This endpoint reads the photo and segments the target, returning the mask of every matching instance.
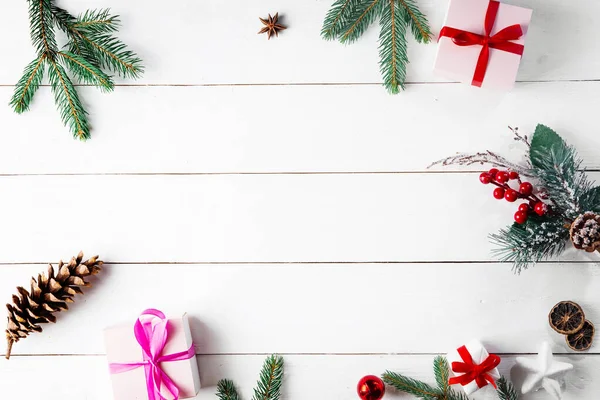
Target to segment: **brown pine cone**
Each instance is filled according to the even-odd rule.
[[[101,269],[103,262],[98,260],[98,256],[93,257],[86,261],[82,262],[83,254],[81,251],[77,257],[73,257],[69,263],[65,265],[61,260],[58,266],[58,271],[55,275],[53,265],[49,265],[47,274],[39,274],[37,278],[32,277],[30,293],[22,287],[17,287],[18,295],[12,295],[13,304],[7,304],[8,314],[8,322],[6,331],[7,343],[6,359],[10,358],[13,344],[26,337],[32,332],[42,332],[41,323],[56,322],[56,317],[52,314],[68,309],[67,303],[73,302],[74,294],[83,294],[81,287],[87,287],[91,285],[83,279],[86,277],[97,274]]]
[[[578,216],[572,224],[570,230],[570,234],[571,240],[575,248],[584,250],[587,252],[594,252],[600,248],[600,216],[597,215],[591,212],[586,212]]]

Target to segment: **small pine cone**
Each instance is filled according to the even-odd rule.
[[[7,343],[6,359],[10,357],[13,344],[26,337],[33,332],[42,332],[41,323],[55,322],[57,317],[52,314],[68,309],[67,304],[73,302],[73,297],[77,294],[83,294],[81,287],[87,287],[91,285],[83,279],[88,276],[97,274],[101,269],[103,262],[98,260],[98,256],[93,257],[86,261],[82,262],[83,254],[81,251],[77,257],[73,257],[69,263],[65,265],[61,260],[58,266],[58,271],[56,275],[53,266],[49,264],[47,274],[39,274],[37,278],[32,277],[30,293],[22,287],[17,287],[18,295],[12,295],[13,304],[7,304],[8,314],[8,322],[6,331]]]
[[[586,212],[583,214],[579,215],[571,225],[570,230],[570,234],[571,240],[575,248],[584,250],[587,252],[594,252],[600,248],[600,216],[590,212]]]

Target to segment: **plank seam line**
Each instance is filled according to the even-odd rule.
[[[347,357],[351,356],[368,357],[374,356],[411,357],[436,356],[446,354],[444,353],[293,353],[275,352],[276,354],[284,356],[297,356],[318,357],[322,356]],[[81,354],[58,353],[54,354],[12,354],[11,357],[21,357],[25,358],[30,357],[106,357],[105,353],[99,353]],[[223,356],[227,357],[256,356],[267,356],[273,354],[273,352],[258,352],[256,353],[196,353],[197,356],[208,356],[213,357]],[[494,354],[505,357],[528,356],[533,356],[539,354],[535,352],[511,353],[505,353],[495,352]],[[588,353],[582,354],[565,352],[553,353],[553,355],[563,356],[576,356],[580,357],[593,356],[600,356],[600,353]]]
[[[72,176],[76,177],[81,176],[268,176],[273,175],[277,176],[294,175],[306,176],[317,175],[410,175],[474,175],[486,171],[480,170],[470,170],[466,171],[454,170],[417,170],[413,171],[288,171],[266,172],[121,172],[87,173],[0,173],[0,177],[51,177]],[[578,171],[592,173],[600,172],[600,168],[579,169]]]
[[[209,83],[187,84],[168,84],[164,83],[144,84],[114,84],[115,87],[210,87],[270,87],[293,86],[332,86],[336,87],[353,86],[380,86],[384,83],[372,82],[316,82],[278,83]],[[600,82],[600,79],[565,79],[561,80],[517,80],[516,83],[550,84],[553,83],[585,83]],[[405,85],[413,86],[424,85],[463,85],[463,83],[457,82],[417,81],[406,82]],[[17,85],[11,84],[0,84],[0,87],[14,88]],[[85,84],[76,84],[75,87],[93,87],[93,85]],[[48,84],[44,84],[39,87],[52,87]]]
[[[116,261],[104,260],[105,265],[126,265],[130,266],[139,265],[312,265],[354,265],[377,264],[386,264],[399,265],[418,264],[423,265],[427,264],[436,265],[443,265],[447,264],[456,265],[483,264],[496,264],[499,266],[509,265],[513,263],[507,261],[485,260],[476,261],[478,260],[434,261],[419,260],[417,261],[354,261]],[[570,261],[570,260],[550,260],[537,263],[538,265],[551,264],[580,265],[598,263],[593,261],[577,260]],[[45,265],[57,262],[32,261],[34,262],[0,262],[0,266],[40,265]]]

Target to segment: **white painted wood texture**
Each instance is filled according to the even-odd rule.
[[[125,82],[109,95],[81,86],[94,128],[92,141],[77,143],[61,125],[48,87],[41,88],[30,113],[19,116],[0,106],[0,298],[8,300],[16,285],[23,285],[46,264],[81,250],[99,254],[108,262],[105,273],[57,324],[15,346],[13,359],[0,361],[0,398],[23,399],[110,399],[110,384],[103,355],[102,328],[117,322],[132,320],[144,307],[158,307],[169,313],[189,312],[191,316],[204,387],[197,399],[212,399],[218,378],[233,378],[248,399],[265,355],[278,351],[286,358],[285,400],[352,399],[359,377],[389,369],[432,381],[432,357],[477,336],[494,352],[505,355],[501,371],[519,382],[519,371],[510,371],[516,355],[535,353],[541,340],[551,340],[555,350],[577,366],[567,382],[565,399],[596,400],[599,394],[597,345],[588,354],[573,354],[547,326],[546,313],[560,299],[580,301],[592,321],[600,324],[599,259],[574,252],[515,276],[508,265],[494,262],[486,235],[509,223],[515,207],[494,200],[472,170],[426,170],[428,163],[457,151],[496,150],[517,161],[521,153],[505,127],[512,124],[529,133],[539,121],[554,127],[581,151],[590,170],[600,170],[596,116],[599,99],[600,49],[595,33],[600,7],[597,1],[515,0],[511,3],[535,8],[517,88],[509,93],[486,92],[439,79],[431,74],[436,45],[409,44],[411,59],[407,92],[391,97],[379,85],[376,26],[350,47],[319,39],[320,24],[332,0],[170,1],[61,0],[58,4],[77,12],[93,7],[112,7],[123,19],[122,38],[142,55],[149,69],[140,82]],[[8,100],[23,68],[35,56],[28,37],[26,0],[5,3],[0,16],[1,55],[0,98]],[[280,11],[289,29],[272,41],[255,34],[261,27],[257,17]],[[419,1],[438,31],[448,3],[443,0]],[[21,389],[42,381],[45,392]],[[523,400],[548,399],[542,391]],[[493,399],[491,392],[474,398]],[[390,392],[386,398],[405,398]]]

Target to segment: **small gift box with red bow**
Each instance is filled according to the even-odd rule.
[[[513,87],[524,50],[525,39],[532,15],[532,10],[488,0],[451,0],[445,23],[439,35],[438,51],[434,71],[440,75],[450,79],[470,84],[474,86],[497,89],[509,89]]]
[[[174,319],[167,319],[163,313],[154,309],[147,309],[134,323],[118,326],[105,330],[107,353],[115,400],[175,400],[195,397],[200,388],[199,372],[187,315]]]
[[[448,380],[451,385],[460,384],[463,388],[467,395],[469,395],[489,384],[495,388],[497,387],[495,381],[501,377],[496,367],[500,364],[501,360],[499,356],[493,354],[489,354],[482,344],[475,340],[452,351],[447,355],[447,359],[450,364],[451,370],[455,375]]]

